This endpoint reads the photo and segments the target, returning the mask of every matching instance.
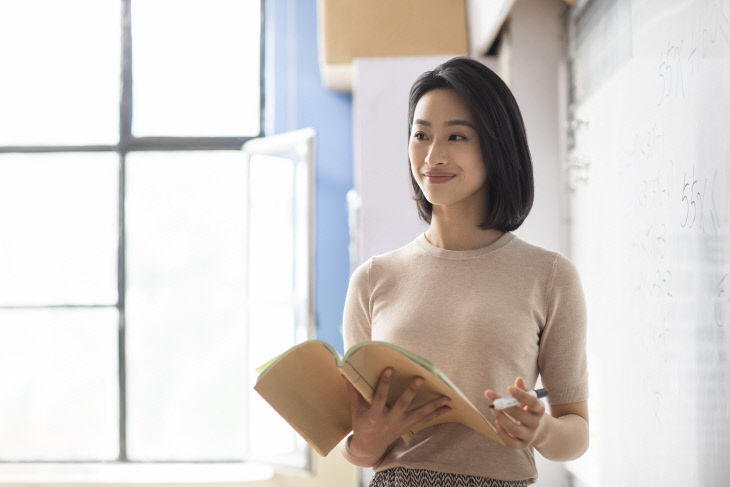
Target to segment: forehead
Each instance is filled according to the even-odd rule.
[[[414,120],[419,119],[431,122],[447,121],[457,119],[469,121],[473,123],[473,118],[466,104],[458,93],[454,89],[441,88],[427,91],[417,102],[414,112]]]

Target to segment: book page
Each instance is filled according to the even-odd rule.
[[[337,364],[337,358],[325,343],[318,341],[309,341],[295,347],[280,357],[260,375],[254,389],[308,442],[320,455],[325,456],[351,431],[351,421],[348,391],[344,380]]]

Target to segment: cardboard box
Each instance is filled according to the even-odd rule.
[[[393,57],[406,56],[467,55],[469,51],[465,0],[318,0],[319,57],[322,80],[326,87],[341,91],[350,91],[352,84],[352,59],[359,57]]]

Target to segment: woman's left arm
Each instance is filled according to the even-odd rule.
[[[550,415],[544,415],[541,428],[532,445],[546,458],[556,461],[566,461],[578,458],[587,450],[589,442],[588,413],[587,400],[575,403],[550,406]]]
[[[589,441],[587,401],[551,406],[550,415],[546,414],[543,402],[527,393],[524,381],[519,377],[514,385],[507,389],[510,395],[521,402],[520,405],[502,410],[493,410],[498,434],[509,448],[524,449],[532,445],[546,458],[555,461],[566,461],[578,458],[587,450]],[[500,397],[492,389],[485,391],[486,397],[492,401]]]

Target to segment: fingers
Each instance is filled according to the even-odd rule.
[[[437,417],[450,411],[451,409],[448,405],[451,400],[447,397],[440,397],[430,401],[414,409],[410,409],[413,401],[424,383],[424,379],[420,377],[414,377],[410,382],[408,386],[401,394],[387,414],[393,424],[400,424],[397,428],[403,432],[407,432],[415,426],[429,421]]]
[[[386,404],[389,394],[391,381],[393,374],[393,368],[388,367],[381,373],[373,400],[372,407],[377,410],[385,410]]]
[[[501,410],[491,410],[494,417],[497,432],[507,446],[522,449],[527,448],[535,438],[538,429],[545,411],[545,407],[541,401],[527,392],[527,388],[523,379],[519,377],[513,386],[508,387],[508,393],[521,403],[516,406]],[[486,390],[485,395],[491,402],[501,397],[492,390]]]
[[[536,427],[539,423],[539,418],[536,418],[535,415],[522,409],[522,406],[518,405],[504,410],[491,410],[494,412],[506,412],[506,417],[510,417],[514,420],[516,420],[523,424]],[[492,390],[490,389],[485,391],[485,395],[490,401],[494,402],[495,400],[500,398],[500,396]]]
[[[527,410],[539,414],[544,414],[545,408],[542,402],[537,397],[533,396],[527,392],[524,382],[522,378],[518,378],[514,386],[508,387],[508,392],[511,396],[520,401],[521,404],[527,406]]]
[[[513,438],[529,442],[534,435],[534,432],[539,424],[539,420],[534,422],[533,421],[525,422],[519,419],[507,412],[509,410],[500,410],[498,411],[494,411],[494,416],[497,424],[498,424]]]
[[[487,389],[484,394],[491,402],[493,402],[500,397],[496,392],[490,389]]]
[[[404,431],[408,431],[421,424],[427,423],[437,417],[447,413],[452,410],[450,406],[450,398],[446,397],[440,397],[425,404],[407,413],[404,417],[404,424],[403,422]]]
[[[408,409],[411,403],[424,381],[424,379],[420,377],[414,377],[411,381],[409,385],[402,393],[392,408],[392,414],[399,416],[405,413]]]
[[[540,414],[546,410],[542,402],[537,398],[528,393],[523,379],[520,377],[515,381],[515,385],[508,387],[508,393],[514,398],[518,400],[521,404],[512,408],[509,408],[508,411],[515,412],[519,409],[526,410]],[[497,393],[490,389],[486,389],[484,393],[486,398],[493,402],[501,397]]]
[[[368,404],[354,386],[348,382],[348,389],[350,397],[351,411],[353,419],[353,430],[357,429],[359,432],[396,438],[411,430],[418,425],[428,422],[437,417],[450,411],[449,403],[451,399],[441,396],[411,410],[412,403],[424,382],[424,378],[418,377],[413,378],[392,406],[388,406],[388,397],[393,385],[394,372],[392,368],[388,366],[381,374],[371,404]]]
[[[530,441],[523,439],[529,435],[526,428],[508,418],[504,412],[498,411],[499,412],[494,412],[496,420],[495,421],[495,426],[498,434],[505,444],[507,446],[512,448],[521,449],[527,448],[530,444]]]

